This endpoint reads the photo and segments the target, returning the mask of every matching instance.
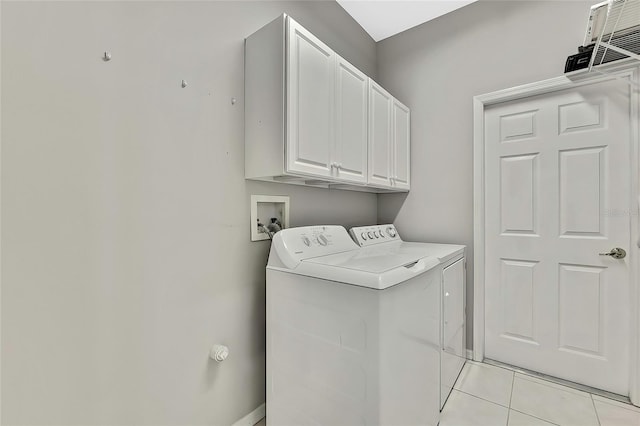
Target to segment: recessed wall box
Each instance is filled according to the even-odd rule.
[[[270,239],[271,235],[281,229],[289,228],[289,196],[251,195],[251,216],[250,221],[251,237],[251,241],[258,241]]]

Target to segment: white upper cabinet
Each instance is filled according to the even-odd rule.
[[[335,143],[332,157],[336,175],[339,179],[363,184],[367,182],[367,157],[368,131],[367,127],[368,119],[367,115],[368,107],[368,77],[338,55],[337,60],[336,87],[336,100]]]
[[[331,188],[379,192],[407,191],[409,187],[409,110],[363,73],[337,54],[320,40],[288,16],[284,15],[265,26],[245,40],[245,178]]]
[[[376,83],[370,80],[369,89],[369,171],[368,175],[369,183],[379,186],[397,190],[410,190],[410,113],[409,109],[393,97]]]
[[[369,151],[368,160],[369,165],[368,178],[370,183],[385,187],[391,187],[391,168],[392,118],[391,114],[392,110],[393,97],[386,91],[372,80],[369,80],[369,142],[368,147]]]
[[[287,103],[287,172],[298,172],[315,176],[332,177],[332,147],[334,139],[335,95],[335,72],[336,54],[318,39],[291,18],[288,22]]]
[[[392,109],[393,134],[392,163],[393,164],[391,177],[394,188],[409,190],[410,186],[410,109],[395,99],[394,98]]]

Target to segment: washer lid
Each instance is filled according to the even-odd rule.
[[[437,258],[424,258],[418,259],[401,256],[395,256],[384,264],[378,265],[373,264],[374,258],[365,259],[358,259],[352,262],[345,262],[341,263],[339,257],[329,256],[333,259],[326,259],[322,258],[304,261],[296,268],[287,272],[325,280],[365,287],[378,290],[382,290],[403,283],[428,272],[441,264]],[[407,263],[407,259],[413,259]]]
[[[347,269],[369,273],[380,274],[394,269],[412,265],[425,256],[411,250],[406,252],[394,244],[393,247],[372,247],[303,260],[302,263],[309,263]]]
[[[441,263],[436,256],[428,256],[423,248],[408,246],[404,246],[401,242],[384,244],[362,248],[357,246],[342,227],[328,225],[286,229],[276,233],[273,240],[267,269],[381,290],[409,280],[432,269]]]

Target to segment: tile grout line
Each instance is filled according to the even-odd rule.
[[[601,426],[601,422],[599,418],[599,415],[597,409],[595,405],[595,402],[593,398],[593,394],[590,394],[590,396],[592,403],[596,416],[597,421],[599,426]]]
[[[516,409],[511,408],[509,409],[519,413],[542,421],[556,426],[561,426],[557,423],[555,423],[549,420],[533,415]]]
[[[499,403],[495,402],[465,391],[458,389],[453,389],[455,390],[466,395],[471,396],[477,399],[505,408],[509,409],[509,407]]]
[[[516,372],[517,370],[516,369],[501,365],[499,365],[482,361],[480,362],[474,361],[472,360],[471,362],[467,361],[470,365],[485,366],[487,366],[504,370],[512,372]]]
[[[513,393],[515,382],[515,373],[514,371],[512,378],[512,382],[510,396],[509,403],[509,407],[511,410],[511,405],[512,401]]]
[[[564,385],[560,384],[523,373],[519,373],[522,379],[534,383],[551,388],[564,392],[571,393],[578,396],[585,398],[591,397],[591,393],[587,392]],[[529,377],[537,380],[528,380]],[[563,388],[569,389],[567,390],[561,388]]]
[[[480,362],[488,365],[508,370],[521,375],[523,379],[531,381],[542,381],[546,385],[551,387],[556,386],[567,388],[580,393],[588,395],[594,395],[616,402],[629,405],[633,405],[628,401],[628,397],[577,383],[561,379],[541,373],[493,360],[490,359]]]
[[[514,388],[515,380],[515,372],[512,371],[512,381],[510,393],[509,403],[507,421],[507,426],[508,426],[510,417],[511,407],[512,400]]]
[[[593,396],[597,396],[600,398],[605,399],[605,401],[599,400],[599,402],[618,408],[619,408],[636,413],[640,413],[639,409],[640,407],[635,406],[632,404],[628,404],[624,402],[609,398],[598,395],[592,394],[592,398],[595,404],[595,399],[593,399]],[[630,405],[630,408],[625,406]]]
[[[513,371],[513,380],[512,384],[511,395],[509,404],[509,408],[510,412],[512,410],[531,417],[538,419],[547,423],[552,424],[558,426],[558,424],[553,422],[546,419],[541,418],[529,413],[526,413],[516,409],[514,409],[511,407],[513,395],[513,391],[515,386],[516,371]],[[535,383],[537,382],[532,382]]]

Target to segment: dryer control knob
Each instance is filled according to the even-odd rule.
[[[390,226],[386,228],[386,233],[392,238],[393,238],[397,235],[395,229],[392,227]]]
[[[364,240],[368,239],[367,238],[366,234],[364,232],[362,233],[361,234],[361,238]]]

